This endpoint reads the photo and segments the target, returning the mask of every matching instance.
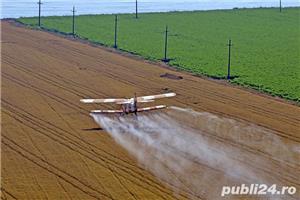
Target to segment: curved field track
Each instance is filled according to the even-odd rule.
[[[167,181],[139,163],[137,158],[121,146],[106,132],[100,128],[89,115],[89,110],[100,107],[80,104],[79,99],[87,97],[98,98],[132,96],[136,91],[138,95],[147,95],[173,91],[177,93],[177,97],[159,102],[182,108],[190,108],[200,113],[210,113],[223,119],[222,124],[227,133],[219,134],[206,125],[209,121],[207,117],[200,116],[197,122],[178,111],[169,113],[168,117],[190,126],[193,130],[202,129],[204,138],[208,141],[212,149],[225,145],[250,157],[243,157],[233,154],[231,160],[253,168],[257,176],[266,177],[267,183],[277,183],[282,185],[295,186],[298,190],[294,196],[287,196],[287,199],[299,199],[300,181],[300,107],[227,85],[195,77],[186,73],[177,72],[130,57],[114,53],[102,48],[67,39],[45,32],[18,27],[7,21],[2,21],[2,57],[1,61],[2,75],[2,130],[1,157],[2,161],[1,198],[6,199],[176,199],[210,199],[220,197],[220,190],[213,190],[203,182],[199,183],[198,187],[216,195],[208,195],[204,192],[196,193],[187,181],[184,188],[170,181],[172,177],[178,178],[175,173],[170,173]],[[280,154],[268,151],[272,144],[248,144],[246,140],[237,140],[229,134],[231,119],[241,124],[255,126],[260,134],[264,134],[266,129],[269,137],[275,137],[288,151],[282,150]],[[238,179],[223,176],[224,171],[211,165],[193,160],[179,150],[178,154],[187,158],[200,173],[210,173],[209,184],[213,185],[222,179],[227,185],[241,183]],[[182,77],[183,79],[170,79],[160,76],[167,73]],[[103,108],[114,108],[113,105],[104,105]]]

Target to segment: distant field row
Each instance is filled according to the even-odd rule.
[[[155,13],[140,14],[140,19],[135,19],[133,14],[119,14],[118,39],[118,48],[127,51],[140,55],[147,59],[158,60],[163,59],[164,39],[164,31],[166,23],[170,29],[169,40],[169,50],[168,54],[171,59],[170,65],[180,69],[217,78],[225,78],[227,74],[227,61],[228,57],[227,42],[230,37],[233,41],[232,56],[232,76],[236,77],[230,82],[249,87],[291,100],[300,102],[300,8],[287,8],[281,13],[276,9],[244,9],[209,11],[185,12]],[[114,15],[85,15],[76,17],[76,34],[93,42],[98,42],[108,46],[114,46]],[[42,17],[42,27],[68,33],[72,32],[72,17],[68,16],[61,17]],[[20,22],[33,26],[37,26],[37,18],[19,18]]]

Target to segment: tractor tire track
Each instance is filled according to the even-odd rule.
[[[3,144],[13,151],[21,156],[25,159],[33,163],[52,174],[58,177],[76,188],[80,190],[89,196],[94,198],[97,199],[101,199],[100,196],[106,199],[113,199],[113,198],[106,194],[88,185],[69,173],[57,167],[31,152],[30,152],[19,145],[12,140],[5,136],[3,136],[2,144]],[[83,189],[81,188],[85,188],[85,190]]]
[[[105,162],[104,158],[98,155],[93,151],[94,152],[88,152],[85,147],[78,144],[78,141],[75,141],[66,136],[62,137],[61,135],[56,133],[56,131],[42,127],[37,123],[30,121],[30,123],[34,125],[24,124],[24,121],[14,116],[17,112],[15,110],[11,112],[8,112],[4,110],[3,112],[14,118],[16,120],[28,127],[33,129],[36,132],[45,136],[60,144],[73,151],[76,152],[85,157],[104,167],[105,167]],[[109,160],[106,158],[110,165],[111,165],[117,168],[126,173],[130,174],[130,178],[126,177],[116,171],[113,172],[136,184],[151,192],[153,192],[147,187],[145,187],[139,184],[135,181],[130,179],[134,178],[148,185],[149,186],[154,188],[168,195],[171,195],[171,193],[166,193],[166,191],[156,185],[160,184],[148,181],[147,179],[146,183],[143,179],[143,174],[140,178],[139,173],[126,167],[121,167],[123,166],[118,163],[114,163],[113,161]],[[169,185],[173,187],[173,185],[169,183],[166,183]],[[38,126],[37,127],[41,129],[38,129],[33,126]],[[23,116],[20,117],[24,120]],[[52,135],[47,134],[50,132]],[[165,199],[162,195],[161,198]],[[57,138],[62,138],[62,140],[61,140]],[[55,135],[56,137],[52,136]],[[187,196],[182,196],[185,197]]]
[[[17,197],[12,194],[13,193],[8,192],[5,188],[1,187],[1,189],[2,193],[6,194],[12,198],[16,200],[17,200]],[[7,199],[7,197],[4,198]],[[1,196],[2,196],[2,195],[1,194]]]

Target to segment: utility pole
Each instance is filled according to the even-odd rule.
[[[72,11],[73,15],[72,20],[72,33],[75,38],[75,15],[76,9],[75,11],[75,6],[73,6],[73,10]]]
[[[138,19],[138,1],[136,0],[136,19]]]
[[[228,46],[228,68],[227,79],[230,80],[230,74],[231,60],[231,47],[233,46],[232,43],[231,39],[229,39]]]
[[[115,15],[115,29],[114,42],[114,48],[117,48],[117,29],[118,17],[119,16]]]
[[[41,3],[42,5],[41,0],[39,0],[38,4],[39,6],[39,15],[38,22],[38,26],[41,27]]]
[[[169,60],[167,57],[167,51],[168,37],[168,26],[166,26],[165,35],[165,44],[164,53],[164,57],[163,61],[166,62],[170,61]]]
[[[280,12],[282,12],[282,4],[281,0],[280,1]]]

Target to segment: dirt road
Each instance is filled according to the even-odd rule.
[[[62,38],[49,33],[18,27],[2,20],[2,145],[2,199],[202,199],[210,197],[204,193],[200,195],[158,177],[140,164],[134,155],[130,154],[108,134],[97,125],[89,115],[89,110],[98,107],[83,105],[78,100],[85,97],[98,98],[132,96],[136,91],[138,95],[147,95],[172,91],[178,94],[176,98],[161,100],[161,102],[183,108],[190,108],[198,112],[210,113],[223,119],[229,118],[243,124],[250,124],[266,130],[288,148],[281,156],[268,151],[266,147],[251,145],[244,141],[237,141],[230,137],[230,131],[218,137],[209,137],[215,133],[208,134],[209,140],[217,140],[228,145],[234,143],[238,149],[257,155],[266,163],[267,168],[256,168],[257,173],[271,177],[268,181],[297,187],[299,196],[300,184],[300,162],[299,158],[300,132],[300,108],[296,106],[222,84],[174,71],[108,51],[101,48]],[[177,80],[159,76],[166,73],[182,76],[184,79]],[[214,168],[209,169],[221,176],[222,172]],[[211,182],[218,182],[218,176],[214,175]],[[204,168],[206,163],[201,163],[194,167]],[[200,128],[199,123],[191,124],[195,129]],[[103,108],[114,108],[110,104]],[[224,129],[229,130],[225,122]],[[288,198],[297,199],[296,195]]]

